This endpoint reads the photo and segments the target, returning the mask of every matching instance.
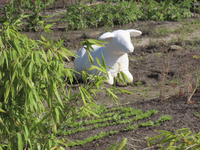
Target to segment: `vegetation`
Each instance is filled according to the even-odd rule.
[[[94,93],[105,91],[116,100],[117,96],[113,93],[115,89],[124,93],[128,91],[118,89],[114,87],[108,88],[104,88],[104,83],[107,79],[106,76],[99,77],[99,76],[88,75],[87,72],[83,73],[86,76],[82,78],[86,81],[89,79],[94,82],[86,83],[79,87],[80,92],[76,94],[71,94],[71,85],[74,80],[73,69],[64,67],[64,63],[63,58],[69,60],[69,56],[75,56],[75,54],[66,49],[62,44],[63,40],[58,40],[57,42],[49,41],[42,36],[41,39],[36,41],[27,37],[26,35],[21,35],[17,26],[20,25],[24,15],[18,15],[13,18],[4,22],[0,31],[1,36],[0,37],[1,48],[0,53],[0,87],[1,91],[0,98],[0,129],[1,148],[12,149],[14,148],[19,149],[29,148],[30,149],[48,149],[58,147],[63,148],[63,146],[67,146],[67,142],[56,139],[57,129],[62,121],[65,120],[70,126],[76,119],[76,115],[77,111],[98,117],[92,110],[91,107],[97,107],[93,100]],[[81,44],[87,45],[87,50],[93,44],[99,44],[97,40],[87,40]],[[51,23],[43,28],[46,32],[50,32]],[[106,66],[102,64],[102,68],[98,68],[106,74]],[[83,103],[82,107],[77,107],[79,106],[81,98]]]
[[[163,147],[159,149],[175,149],[180,150],[184,149],[195,150],[200,148],[199,137],[200,139],[200,133],[191,135],[191,130],[190,132],[188,128],[182,128],[184,129],[179,129],[175,131],[175,133],[167,131],[160,130],[159,132],[163,133],[161,134],[156,136],[148,139],[148,144],[150,148],[150,146],[154,146]]]
[[[146,119],[152,115],[156,115],[158,110],[148,110],[145,112],[128,107],[119,107],[108,109],[102,106],[97,106],[93,98],[97,92],[107,92],[110,98],[117,100],[116,91],[124,93],[133,93],[114,87],[105,87],[106,76],[89,75],[87,72],[83,72],[83,79],[85,82],[79,88],[80,93],[72,94],[72,83],[76,81],[73,73],[73,69],[64,67],[64,63],[63,58],[70,60],[69,57],[76,55],[68,50],[62,45],[63,40],[51,41],[41,36],[41,39],[36,41],[20,33],[20,29],[24,24],[26,29],[39,30],[49,32],[53,24],[46,25],[46,23],[55,22],[60,20],[53,20],[49,19],[55,16],[42,16],[41,13],[45,8],[56,1],[50,0],[45,1],[39,0],[29,0],[23,1],[17,0],[13,0],[5,5],[7,6],[1,10],[5,11],[5,16],[0,18],[0,22],[3,26],[0,30],[0,119],[0,149],[63,149],[70,146],[82,145],[91,141],[99,139],[103,137],[121,132],[120,130],[101,132],[97,135],[73,142],[66,139],[59,140],[56,135],[70,135],[79,132],[115,125],[124,124],[123,132],[136,129],[139,127],[160,125],[163,122],[173,119],[170,116],[164,115],[155,122],[150,120],[137,125],[138,120]],[[133,1],[129,2],[117,2],[113,6],[109,0],[107,4],[102,4],[86,5],[82,3],[70,6],[64,15],[61,20],[67,23],[67,29],[80,29],[104,26],[113,26],[117,24],[121,25],[138,20],[180,20],[190,16],[190,1],[186,0],[179,3],[173,3],[169,1],[159,3],[153,0],[142,0],[138,2]],[[180,148],[199,148],[199,134],[190,136],[191,132],[187,129],[183,129],[173,133],[161,130],[162,134],[148,140],[149,147],[151,142],[163,136],[165,136],[162,140],[153,142],[153,145],[162,144],[169,148],[173,146],[177,141],[182,143],[178,145]],[[101,45],[102,41],[94,40],[89,39],[81,43],[86,46],[87,53],[92,45]],[[127,140],[126,138],[117,146],[117,142],[109,148],[111,149],[118,149],[124,147]],[[106,74],[106,67],[104,62],[99,69],[93,66],[90,69],[98,69]],[[199,113],[194,115],[199,117]],[[91,62],[94,60],[90,57]],[[48,18],[48,20],[43,19]]]
[[[6,15],[6,19],[11,18],[15,13],[21,12],[27,15],[24,24],[26,25],[26,29],[31,29],[38,30],[38,27],[45,23],[49,23],[62,22],[67,24],[67,30],[82,29],[105,26],[123,25],[129,23],[139,20],[182,20],[180,19],[191,17],[190,9],[191,5],[190,4],[190,0],[185,0],[178,3],[171,3],[173,2],[166,3],[171,6],[167,8],[164,2],[159,3],[154,0],[142,0],[138,2],[134,1],[129,2],[127,1],[121,2],[117,0],[114,6],[111,1],[107,1],[107,3],[100,4],[98,3],[94,3],[90,5],[87,5],[82,2],[73,4],[68,7],[66,13],[59,13],[56,17],[59,18],[60,15],[62,15],[61,19],[50,19],[53,17],[55,18],[55,15],[48,15],[42,16],[41,13],[45,8],[54,2],[54,0],[49,0],[45,2],[41,0],[34,0],[36,1],[29,0],[25,2],[21,6],[21,1],[18,0],[17,3],[13,1],[6,5],[6,6],[3,10]],[[165,13],[162,11],[165,10]]]

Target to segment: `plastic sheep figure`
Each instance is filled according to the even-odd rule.
[[[96,55],[101,62],[102,58],[102,53],[103,55],[105,60],[106,66],[111,67],[107,69],[108,75],[108,83],[111,85],[115,84],[114,83],[114,77],[117,77],[117,73],[121,71],[128,77],[130,83],[131,82],[133,81],[133,77],[131,73],[129,71],[129,64],[128,53],[134,52],[134,48],[131,42],[131,36],[136,37],[136,36],[140,36],[143,32],[137,30],[131,29],[127,29],[129,30],[117,30],[112,32],[107,32],[101,35],[98,39],[101,40],[106,40],[108,43],[103,47],[92,45],[92,46],[95,51],[91,50],[91,54],[94,60],[94,64],[95,66],[99,66],[95,58]],[[82,47],[77,53],[78,57],[74,60],[74,70],[80,73],[80,74],[75,73],[77,78],[80,79],[81,77],[81,71],[85,71],[91,67],[91,64],[88,59],[88,55],[84,47]],[[91,70],[87,72],[90,74],[94,74],[98,71],[96,70]]]

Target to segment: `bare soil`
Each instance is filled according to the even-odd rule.
[[[118,105],[123,105],[129,107],[133,107],[137,109],[141,109],[145,111],[154,109],[159,110],[158,114],[151,117],[146,120],[142,120],[142,122],[150,120],[154,121],[164,114],[172,116],[174,120],[166,122],[160,126],[152,127],[140,127],[136,130],[125,132],[123,131],[124,125],[112,126],[78,133],[68,137],[58,137],[61,138],[67,138],[73,141],[78,140],[83,140],[88,137],[93,136],[103,131],[120,130],[119,133],[91,142],[82,146],[76,146],[69,149],[86,150],[104,150],[109,148],[112,144],[121,142],[124,138],[128,138],[128,149],[139,149],[139,150],[147,148],[146,137],[152,137],[159,134],[158,130],[165,130],[174,132],[175,130],[183,128],[189,128],[194,133],[198,133],[200,128],[200,119],[193,114],[197,112],[200,113],[200,96],[198,88],[191,99],[193,103],[191,104],[187,104],[187,99],[191,94],[191,85],[195,89],[197,82],[197,77],[196,73],[199,73],[200,60],[192,58],[195,55],[200,56],[200,29],[200,25],[196,25],[192,23],[198,19],[189,19],[181,22],[171,21],[167,21],[163,22],[159,21],[138,21],[122,26],[106,27],[91,29],[87,29],[75,31],[66,31],[64,25],[58,23],[52,28],[54,32],[49,34],[36,32],[23,32],[33,39],[37,39],[40,34],[52,40],[65,39],[64,46],[76,53],[81,46],[80,42],[89,38],[96,39],[103,33],[109,31],[113,31],[119,29],[137,29],[143,32],[142,36],[136,38],[132,38],[132,42],[135,48],[134,52],[129,55],[130,65],[130,71],[135,79],[133,85],[123,86],[118,87],[135,93],[134,95],[117,93],[118,97]],[[96,100],[97,104],[105,105],[108,107],[115,107],[116,103],[112,100],[110,100],[108,94],[104,93],[97,93]],[[73,68],[73,57],[71,62],[66,62],[66,67]],[[57,8],[59,12],[66,11],[61,8]],[[73,92],[78,92],[78,87],[75,87]],[[168,33],[164,33],[169,30],[171,31]],[[157,149],[155,147],[151,149]]]

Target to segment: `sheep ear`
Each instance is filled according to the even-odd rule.
[[[113,38],[114,36],[114,34],[110,32],[107,32],[103,34],[97,39],[102,40],[106,40],[110,38]]]
[[[128,31],[130,33],[131,37],[134,37],[139,36],[143,33],[141,31],[132,29],[129,29],[125,31]]]

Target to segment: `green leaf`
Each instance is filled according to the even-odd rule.
[[[17,133],[18,141],[18,150],[23,150],[23,144],[22,137],[21,133]]]
[[[102,63],[105,70],[106,70],[107,66],[106,65],[106,63],[102,52]]]
[[[58,107],[55,107],[56,120],[59,122],[60,119],[59,118],[60,115]]]
[[[113,145],[108,148],[108,150],[116,150],[117,144],[118,143],[114,143]]]
[[[121,150],[125,145],[127,141],[127,138],[125,138],[119,145],[117,148],[117,150]]]
[[[8,99],[7,101],[10,91],[11,84],[9,84],[6,89],[6,91],[4,101],[6,103],[8,103]]]
[[[54,80],[53,86],[54,84],[54,90],[52,91],[54,91],[57,98],[61,106],[63,107],[63,105],[62,101],[60,97],[60,94],[58,92],[55,81]]]
[[[85,95],[84,97],[83,87],[79,87],[79,89],[83,102],[86,107],[87,105],[86,104]]]
[[[165,144],[164,143],[170,142],[175,139],[177,138],[175,137],[169,137],[167,136],[158,142],[161,144]]]
[[[174,135],[176,134],[169,131],[161,130],[159,130],[157,131],[168,135]]]
[[[19,44],[19,40],[15,38],[14,41],[15,46],[19,54],[20,56],[21,54],[21,49]]]
[[[51,27],[55,24],[57,23],[51,23],[53,24],[49,24],[45,26],[45,29],[49,29]]]
[[[55,122],[53,120],[53,130],[55,136],[57,133],[57,126]]]
[[[0,108],[0,112],[4,113],[8,113],[7,112]]]
[[[178,133],[185,132],[189,130],[189,128],[182,128],[184,129],[179,129],[175,131]]]
[[[0,35],[0,48],[3,49],[4,49],[4,46],[2,41],[2,37]]]
[[[5,17],[0,17],[0,23],[3,23],[7,21],[7,18]]]
[[[4,59],[6,61],[6,65],[8,69],[9,68],[8,61],[9,63],[6,51],[3,51]]]
[[[159,139],[161,137],[167,135],[165,134],[161,134],[159,135],[152,137],[154,138],[150,138],[149,137],[148,142],[152,141],[156,139]]]
[[[163,13],[168,6],[169,8],[169,4],[173,1],[171,0],[165,0],[163,9]]]
[[[114,92],[112,90],[108,89],[106,89],[108,92],[110,99],[111,97],[112,96],[115,100],[119,97],[117,97],[115,93],[114,95]]]
[[[33,71],[33,67],[34,63],[32,60],[29,65],[29,79],[32,80]]]
[[[94,116],[100,118],[99,115],[96,114],[96,113],[89,109],[85,108],[83,109],[88,112]]]
[[[45,43],[47,41],[44,36],[41,36],[41,38]]]

